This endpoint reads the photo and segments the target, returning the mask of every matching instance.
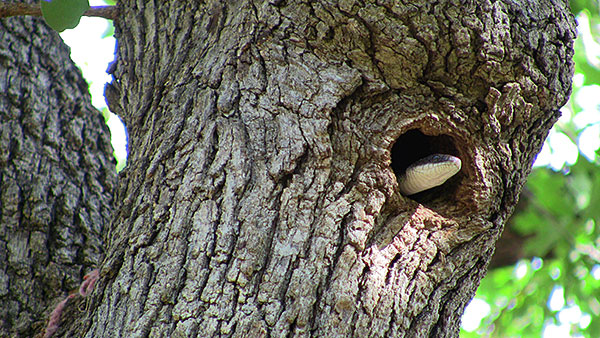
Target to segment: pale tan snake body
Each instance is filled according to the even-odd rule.
[[[399,179],[399,186],[400,192],[404,195],[412,195],[432,188],[443,184],[450,178],[459,172],[462,164],[459,158],[451,155],[443,154],[434,154],[423,158],[410,165]]]

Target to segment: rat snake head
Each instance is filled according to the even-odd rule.
[[[408,167],[403,175],[398,179],[400,192],[404,195],[412,195],[429,189],[441,185],[461,170],[461,160],[457,157],[445,154],[434,154],[423,158],[415,162]]]

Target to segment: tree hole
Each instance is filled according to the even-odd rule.
[[[413,129],[408,131],[399,137],[391,148],[391,166],[397,178],[403,175],[409,165],[429,155],[439,153],[452,155],[460,158],[463,162],[463,169],[465,163],[455,144],[455,140],[451,136],[445,135],[430,136],[417,129]],[[462,170],[443,184],[437,187],[409,196],[410,198],[420,202],[425,202],[441,197],[447,196],[455,191],[459,183],[463,176]]]

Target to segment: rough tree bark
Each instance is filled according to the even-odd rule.
[[[100,113],[91,106],[87,84],[69,57],[69,51],[56,32],[48,28],[41,19],[23,18],[0,19],[0,337],[33,337],[35,332],[42,331],[52,308],[72,290],[77,289],[84,275],[99,264],[103,254],[102,229],[107,227],[113,206],[113,192],[116,185],[116,171],[107,129]]]
[[[118,196],[119,205],[99,285],[87,316],[68,328],[86,337],[143,336],[199,337],[218,336],[456,337],[462,312],[477,287],[506,218],[512,210],[536,153],[569,93],[572,70],[573,19],[563,2],[504,2],[366,3],[347,1],[299,3],[278,2],[196,3],[176,1],[121,1],[122,16],[115,29],[119,44],[113,84],[106,89],[110,107],[124,118],[130,130],[130,156]],[[461,173],[445,186],[409,199],[398,194],[396,175],[417,157],[439,151],[457,155],[464,161]]]
[[[100,281],[84,312],[65,317],[59,333],[66,336],[105,337],[132,336],[210,337],[310,336],[315,337],[456,337],[463,309],[478,286],[504,223],[512,211],[536,153],[570,92],[574,23],[565,3],[542,0],[514,2],[468,1],[372,2],[247,2],[119,1],[121,16],[115,23],[118,47],[112,82],[106,93],[110,108],[124,118],[129,130],[130,155],[119,185],[116,215],[107,234],[107,256],[102,265]],[[408,198],[399,194],[396,178],[409,163],[432,152],[447,152],[463,159],[463,170],[443,187]]]

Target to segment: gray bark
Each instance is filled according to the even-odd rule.
[[[102,230],[110,221],[116,177],[115,166],[107,128],[100,113],[91,106],[87,85],[80,72],[69,58],[69,51],[56,32],[49,29],[41,19],[23,18],[0,19],[0,337],[33,337],[36,332],[42,332],[51,309],[71,291],[77,289],[84,275],[100,263],[103,253]]]
[[[121,15],[114,32],[119,42],[113,82],[106,90],[110,108],[124,119],[130,132],[130,157],[119,187],[117,215],[111,227],[99,284],[86,313],[65,326],[64,335],[92,337],[142,336],[199,337],[450,337],[458,335],[461,314],[484,274],[495,243],[525,181],[536,153],[571,91],[574,21],[565,4],[551,1],[493,2],[488,1],[388,2],[243,2],[120,1]],[[396,176],[416,157],[440,150],[462,158],[463,170],[443,187],[408,198],[399,194]]]

